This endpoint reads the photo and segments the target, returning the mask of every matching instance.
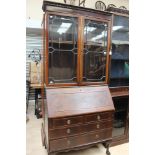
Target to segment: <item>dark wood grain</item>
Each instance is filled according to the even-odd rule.
[[[44,12],[51,11],[53,11],[52,7],[53,8],[53,7],[57,7],[57,9],[58,11],[60,7],[63,12],[66,12],[68,9],[68,12],[72,12],[70,13],[76,12],[77,15],[78,11],[81,15],[83,13],[85,16],[85,13],[89,12],[90,14],[94,14],[99,16],[102,15],[106,18],[109,16],[111,16],[111,13],[103,11],[97,10],[94,9],[81,7],[77,6],[71,5],[60,3],[48,1],[43,1],[43,5],[42,8]],[[50,5],[51,7],[49,7]]]
[[[105,113],[100,113],[89,115],[88,114],[85,118],[86,122],[97,121],[103,120],[107,120],[113,118],[113,112],[103,112]]]
[[[46,127],[43,129],[47,131],[41,133],[45,133],[44,137],[48,138],[42,142],[46,141],[46,146],[49,154],[58,152],[62,152],[68,150],[68,151],[77,148],[82,148],[86,146],[93,146],[91,145],[111,140],[112,136],[112,125],[113,120],[114,108],[112,100],[108,86],[89,86],[89,87],[59,88],[46,88],[45,119],[44,123]]]
[[[84,33],[84,17],[80,17],[79,27],[80,25],[79,32],[80,37],[79,44],[80,42],[79,48],[80,46],[78,53],[79,51],[78,55],[79,53],[79,60],[78,58],[79,66],[78,64],[79,68],[79,79],[78,84],[81,84],[82,83],[83,75],[83,54],[84,46],[83,41],[84,43],[84,37],[83,39],[84,35],[83,37]]]
[[[52,119],[54,120],[50,122],[52,122],[52,128],[55,128],[64,126],[69,125],[82,124],[83,122],[83,117],[81,116],[77,116],[75,117],[69,117],[63,118],[65,117],[58,119]]]
[[[82,87],[72,88],[68,88],[56,89],[58,88],[52,89],[46,89],[47,99],[48,113],[48,117],[50,118],[54,118],[67,116],[80,115],[84,115],[84,114],[100,112],[106,111],[110,111],[114,110],[114,108],[111,96],[109,90],[108,86],[103,86],[105,87],[99,86],[97,87]]]
[[[72,137],[66,138],[55,140],[53,140],[49,142],[50,146],[50,152],[58,151],[61,150],[70,148],[79,147],[83,145],[88,145],[93,142],[97,142],[95,143],[101,142],[104,140],[102,139],[107,139],[111,137],[112,128],[108,129],[102,130],[98,132],[87,133],[89,134],[84,134]]]
[[[129,96],[129,87],[112,87],[114,88],[110,88],[111,95],[112,97],[116,97],[121,96],[119,97],[124,96]]]
[[[48,66],[48,45],[49,47],[48,38],[48,15],[49,14],[45,13],[45,40],[46,38],[45,44],[46,42],[45,47],[45,61],[44,59],[45,67],[45,80],[47,86],[48,84],[48,68],[47,70]]]
[[[93,123],[84,124],[80,125],[79,123],[77,126],[77,124],[73,126],[59,128],[55,129],[51,129],[49,132],[50,139],[54,139],[66,137],[70,136],[74,136],[82,133],[86,133],[94,131],[98,131],[106,128],[110,128],[112,125],[112,120],[108,120],[110,121],[101,121]]]
[[[109,55],[110,57],[111,43],[111,35],[112,29],[111,31],[112,23],[113,22],[108,22],[108,39],[107,43],[108,41],[107,48],[107,55],[105,56],[107,56],[106,60],[107,58],[106,63],[106,82],[108,85],[109,79],[109,69],[110,63],[110,59]]]

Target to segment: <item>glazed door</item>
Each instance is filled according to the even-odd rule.
[[[107,82],[108,74],[107,76],[108,70],[107,71],[108,59],[108,52],[109,48],[108,43],[109,35],[110,35],[108,27],[109,27],[109,23],[105,21],[92,19],[85,19],[84,21],[84,25],[83,29],[84,29],[83,37],[83,41],[82,60],[83,61],[82,64],[83,68],[82,69],[82,83],[86,83],[90,84],[95,83],[105,83]]]
[[[109,60],[110,38],[110,26],[111,22],[107,20],[100,19],[96,19],[82,16],[70,16],[66,14],[62,15],[63,14],[50,14],[46,16],[48,17],[46,27],[47,31],[46,44],[46,63],[45,61],[46,67],[46,84],[48,85],[61,86],[86,85],[99,84],[103,84],[108,82],[108,68]]]
[[[49,15],[48,18],[48,54],[48,62],[47,66],[48,70],[48,84],[67,83],[76,83],[77,81],[77,63],[78,43],[78,18],[76,17],[65,16],[59,15]]]

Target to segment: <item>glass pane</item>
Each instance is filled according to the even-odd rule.
[[[114,16],[114,22],[112,34],[112,48],[111,65],[110,82],[110,86],[128,86],[129,84],[129,19],[126,17],[118,16]]]
[[[107,24],[102,22],[95,21],[89,20],[85,20],[84,35],[84,65],[83,80],[86,81],[96,82],[99,81],[104,81],[105,79],[106,60],[107,46]]]
[[[76,77],[77,59],[77,18],[72,17],[54,16],[49,16],[49,83],[63,83],[72,82],[76,81]]]
[[[116,136],[124,135],[125,134],[125,130],[127,117],[128,108],[129,98],[127,97],[123,98],[115,98],[113,99],[115,108],[115,114],[113,124],[113,137]]]

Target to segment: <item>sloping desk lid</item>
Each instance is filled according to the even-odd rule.
[[[52,118],[80,115],[92,113],[107,111],[113,111],[114,109],[112,98],[109,90],[108,86],[99,86],[93,87],[95,86],[89,87],[84,87],[64,88],[58,88],[54,89],[48,88],[46,90],[47,103],[48,115],[49,118]]]

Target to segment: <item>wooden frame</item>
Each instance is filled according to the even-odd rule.
[[[108,41],[107,49],[106,62],[106,66],[105,81],[101,82],[87,82],[81,81],[81,84],[86,85],[90,85],[94,84],[92,85],[96,84],[94,85],[108,84],[109,72],[108,65],[109,67],[109,55],[110,43],[111,31],[109,27],[111,26],[111,22],[106,20],[104,20],[100,18],[96,18],[87,16],[88,17],[84,17],[83,20],[83,24],[85,19],[89,19],[94,21],[98,21],[107,23],[108,27],[108,36],[107,43]],[[81,45],[83,46],[82,49],[84,48],[84,44],[83,42],[84,34],[82,37],[82,41]],[[83,69],[83,56],[81,56],[81,60],[82,64],[81,68]],[[83,71],[82,69],[81,78],[83,77]],[[83,25],[82,24],[82,29],[84,29]],[[83,53],[83,49],[81,53],[82,55]],[[81,34],[83,34],[82,32]]]
[[[45,57],[46,59],[46,66],[45,71],[46,69],[46,76],[45,74],[46,80],[46,86],[51,86],[60,87],[65,86],[63,87],[70,86],[77,86],[77,83],[68,83],[58,84],[60,83],[53,84],[49,84],[48,79],[48,16],[53,14],[54,15],[68,16],[73,17],[77,17],[78,21],[79,21],[79,17],[78,15],[71,15],[67,13],[65,13],[65,14],[61,12],[62,13],[58,12],[47,12],[46,14],[46,18],[47,22],[45,23],[47,23],[46,32],[46,53],[45,51],[46,55]],[[81,78],[79,76],[79,68],[77,64],[77,79]],[[80,45],[80,37],[78,34],[78,46]],[[78,48],[78,59],[77,63],[78,63],[80,58],[79,57],[79,52],[80,54],[79,50],[81,49]],[[79,29],[80,25],[79,27],[79,22],[78,23],[78,32],[80,31]]]
[[[111,31],[110,26],[111,28],[111,22],[109,18],[109,20],[105,19],[104,20],[100,17],[97,17],[97,18],[93,16],[88,14],[87,16],[80,16],[82,15],[76,12],[72,14],[71,14],[67,12],[63,12],[57,11],[59,12],[53,11],[55,12],[49,12],[49,11],[45,13],[45,30],[46,40],[45,57],[45,80],[46,86],[64,87],[71,86],[75,86],[92,85],[97,85],[106,84],[108,83],[109,75],[109,59],[110,43]],[[51,14],[57,15],[73,17],[77,17],[78,21],[78,50],[77,67],[77,82],[73,83],[60,83],[50,84],[48,81],[48,44],[48,19],[49,15],[53,15]],[[108,37],[107,42],[108,42],[107,46],[107,50],[106,67],[106,72],[105,77],[106,77],[105,81],[101,82],[86,82],[82,81],[83,73],[83,56],[84,42],[83,44],[84,37],[83,33],[84,29],[84,20],[86,19],[90,19],[96,21],[102,21],[106,23],[107,23],[108,27]]]

